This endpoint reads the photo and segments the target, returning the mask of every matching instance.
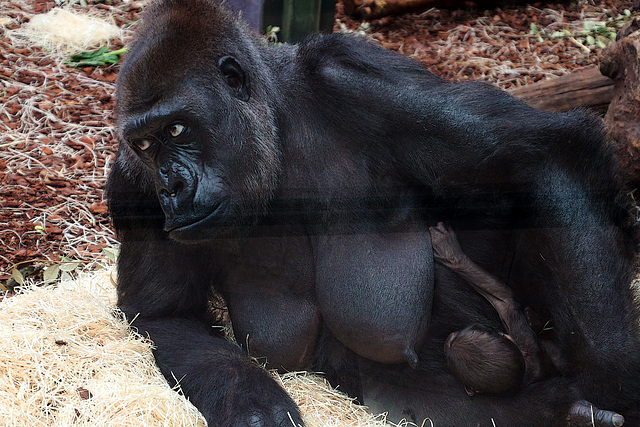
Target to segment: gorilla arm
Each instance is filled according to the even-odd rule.
[[[169,239],[166,232],[162,231],[164,216],[153,193],[146,191],[143,177],[132,164],[123,143],[111,174],[107,190],[112,218],[121,242],[121,250],[118,266],[118,304],[139,333],[150,338],[155,344],[154,356],[163,374],[170,383],[179,383],[181,390],[203,414],[210,425],[290,425],[290,418],[302,424],[297,408],[282,388],[261,368],[252,364],[239,347],[216,335],[206,321],[207,296],[210,290],[212,267],[207,252],[197,245],[182,245]]]

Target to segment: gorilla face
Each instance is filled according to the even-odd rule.
[[[226,214],[233,193],[219,158],[229,156],[233,150],[229,145],[223,148],[219,142],[225,138],[211,138],[203,128],[205,120],[197,114],[179,103],[173,102],[166,104],[156,104],[143,114],[132,117],[121,125],[121,135],[127,146],[135,155],[153,185],[160,206],[165,215],[164,229],[180,241],[183,234],[189,240],[190,231],[198,229],[200,225],[214,226],[225,226],[230,219]]]
[[[142,27],[123,66],[118,88],[118,125],[123,142],[121,150],[130,150],[128,157],[143,171],[144,179],[154,190],[165,217],[164,230],[175,240],[188,242],[211,238],[233,226],[254,222],[264,211],[277,186],[280,167],[280,152],[277,142],[273,109],[269,104],[270,96],[263,93],[264,81],[269,79],[264,67],[254,67],[255,56],[242,51],[251,49],[251,43],[238,43],[229,47],[211,42],[197,46],[211,55],[192,54],[190,67],[185,67],[184,62],[189,60],[189,47],[178,51],[169,59],[166,54],[168,47],[186,43],[184,33],[167,33],[159,37],[149,28]],[[262,70],[252,75],[248,70]]]

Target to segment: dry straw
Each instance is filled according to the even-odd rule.
[[[205,425],[196,409],[177,393],[171,390],[156,368],[150,349],[150,343],[129,333],[125,320],[114,315],[112,302],[115,294],[106,274],[74,282],[67,282],[55,287],[33,287],[0,303],[0,424],[8,426],[69,426],[73,425],[128,426],[188,426]]]
[[[115,292],[108,271],[84,277],[77,281],[62,283],[56,286],[30,287],[18,295],[0,301],[0,424],[7,427],[40,426],[202,426],[207,425],[196,409],[183,397],[170,388],[155,365],[149,341],[131,333],[126,322],[117,313],[114,306]],[[305,373],[295,373],[277,377],[300,406],[307,425],[311,427],[340,426],[385,426],[384,417],[375,417],[327,384],[320,376]]]
[[[53,52],[66,56],[104,45],[113,39],[121,38],[121,31],[117,26],[102,19],[83,14],[76,13],[62,8],[54,8],[50,12],[33,16],[29,22],[11,33],[12,36],[24,37],[35,44]]]

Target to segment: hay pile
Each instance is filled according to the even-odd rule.
[[[24,37],[31,42],[48,50],[66,56],[107,44],[110,40],[122,38],[122,34],[119,27],[102,19],[60,8],[54,8],[49,13],[34,15],[31,21],[12,32],[12,36]]]
[[[0,424],[8,427],[49,426],[202,426],[207,425],[197,410],[183,397],[170,388],[155,365],[148,341],[132,334],[123,319],[114,314],[115,289],[111,283],[109,272],[103,272],[72,282],[65,282],[53,287],[32,287],[17,295],[0,301]],[[296,373],[277,377],[298,403],[308,426],[384,426],[384,419],[374,417],[326,384],[320,376]]]

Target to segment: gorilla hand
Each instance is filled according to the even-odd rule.
[[[302,426],[303,422],[295,404],[287,394],[263,369],[253,366],[238,375],[230,386],[221,404],[222,412],[217,415],[213,413],[213,417],[220,419],[213,425],[225,425],[239,427]]]

